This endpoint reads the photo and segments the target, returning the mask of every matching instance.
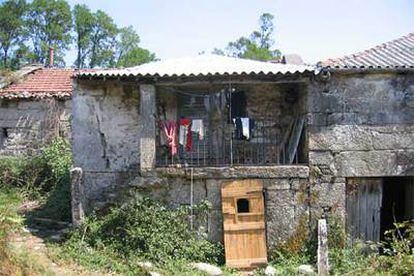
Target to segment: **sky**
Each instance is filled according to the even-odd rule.
[[[113,17],[118,26],[133,25],[141,39],[141,46],[155,53],[158,58],[163,59],[197,55],[201,52],[211,52],[215,47],[224,48],[229,41],[233,41],[242,36],[247,36],[258,27],[259,16],[266,12],[274,15],[275,33],[274,32],[275,47],[281,50],[283,54],[299,54],[305,62],[312,63],[329,58],[339,57],[361,51],[407,34],[414,31],[414,0],[259,0],[135,0],[119,0],[113,1],[91,0],[68,0],[72,5],[78,3],[87,4],[93,11],[101,9]],[[71,50],[67,56],[67,65],[72,64],[76,57],[75,51]]]

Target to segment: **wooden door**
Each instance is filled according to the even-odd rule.
[[[346,205],[347,219],[346,219],[348,231],[350,233],[353,240],[361,239],[364,240],[368,240],[376,242],[380,242],[380,228],[381,224],[380,220],[382,204],[383,185],[381,178],[347,178],[346,201]]]
[[[251,268],[256,267],[261,264],[267,263],[264,211],[263,186],[262,182],[258,180],[239,180],[224,183],[221,190],[223,219],[224,237],[226,265],[233,268]]]

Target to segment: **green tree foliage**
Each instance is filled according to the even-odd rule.
[[[0,50],[1,56],[0,67],[18,68],[23,64],[37,62],[45,64],[49,63],[49,48],[53,47],[55,51],[55,65],[64,66],[64,55],[74,41],[77,54],[75,64],[78,68],[111,67],[129,67],[155,60],[155,54],[139,46],[140,38],[132,26],[126,27],[118,27],[111,16],[100,10],[93,12],[86,5],[78,4],[73,7],[73,14],[67,0],[34,0],[30,3],[26,3],[26,0],[7,0],[0,4]]]
[[[89,60],[90,58],[89,66],[90,68],[99,67],[129,67],[155,60],[155,55],[149,51],[140,47],[139,48],[140,38],[132,26],[120,28],[117,27],[112,18],[102,11],[98,10],[94,16],[94,22],[91,34],[90,53]]]
[[[55,50],[55,59],[57,64],[64,65],[63,54],[69,48],[72,39],[71,35],[72,23],[72,16],[69,4],[64,0],[34,0],[30,5],[29,11],[28,26],[30,31],[31,39],[33,46],[34,57],[37,62],[44,63],[48,62],[48,51],[49,47],[53,47]]]
[[[95,26],[95,16],[86,5],[80,5],[78,4],[74,6],[73,12],[74,22],[75,40],[77,51],[77,58],[75,63],[78,68],[84,68],[86,65],[86,60],[90,52],[92,43],[91,36]]]
[[[143,48],[139,47],[140,39],[138,35],[135,31],[132,26],[127,27],[119,29],[119,35],[117,44],[116,49],[116,67],[129,67],[138,65],[149,62],[155,60],[155,54]]]
[[[241,37],[233,42],[229,42],[227,46],[224,50],[220,49],[214,49],[213,52],[214,54],[225,55],[234,57],[265,61],[275,59],[279,59],[281,54],[279,50],[272,48],[274,44],[274,40],[272,38],[274,31],[274,26],[273,22],[274,16],[268,13],[265,13],[260,16],[259,21],[259,30],[253,31],[249,37]]]
[[[25,0],[9,0],[3,2],[0,6],[0,47],[2,51],[2,67],[9,67],[10,65],[8,61],[11,51],[25,39],[25,18],[27,10],[27,5]]]
[[[116,38],[118,33],[118,29],[115,23],[111,17],[104,12],[99,9],[94,15],[94,25],[91,36],[91,49],[89,66],[90,68],[99,67],[111,67],[114,61],[114,53],[115,55],[114,47],[116,44]]]

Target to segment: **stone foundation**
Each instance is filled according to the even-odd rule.
[[[207,223],[203,226],[211,240],[218,241],[223,241],[221,198],[221,185],[227,181],[241,179],[260,179],[264,185],[265,213],[266,217],[268,245],[269,247],[279,243],[293,234],[297,226],[299,219],[303,218],[308,222],[309,212],[307,197],[309,171],[307,166],[275,166],[273,167],[247,167],[225,168],[201,168],[193,169],[193,203],[197,204],[203,200],[209,201],[212,205],[212,209],[209,214]],[[191,169],[167,168],[158,168],[149,173],[134,177],[134,172],[100,172],[84,172],[83,181],[89,210],[98,207],[102,207],[106,204],[124,202],[128,196],[146,195],[167,205],[174,208],[184,205],[190,205],[191,191]],[[110,202],[112,196],[114,201]]]

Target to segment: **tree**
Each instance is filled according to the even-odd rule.
[[[143,48],[139,47],[140,39],[138,35],[135,31],[132,26],[127,27],[119,29],[119,39],[117,43],[116,50],[116,67],[128,67],[135,66],[155,60],[155,54]]]
[[[55,50],[55,59],[57,63],[62,65],[64,64],[63,55],[65,51],[69,48],[71,42],[72,16],[69,4],[64,0],[35,0],[30,4],[28,24],[30,31],[34,54],[37,62],[44,63],[48,62],[48,51],[49,47],[53,47]]]
[[[99,9],[94,15],[94,25],[91,38],[91,49],[89,66],[90,68],[99,67],[112,67],[114,63],[115,48],[118,29],[112,18],[104,12]]]
[[[249,37],[241,37],[233,42],[229,42],[225,50],[217,49],[212,50],[214,54],[225,55],[242,58],[266,61],[280,58],[281,52],[276,49],[272,49],[274,42],[272,38],[274,30],[274,26],[273,22],[274,16],[268,13],[265,13],[260,16],[259,21],[259,30],[254,30]]]
[[[86,60],[91,50],[92,41],[91,36],[94,30],[95,23],[95,19],[94,15],[86,5],[82,5],[76,4],[73,10],[74,24],[75,38],[75,42],[77,49],[77,58],[75,63],[78,68],[83,68],[86,64]]]
[[[2,3],[0,7],[0,47],[3,53],[2,56],[2,63],[3,67],[9,67],[9,63],[8,60],[11,53],[10,53],[14,46],[15,46],[23,41],[25,37],[25,18],[27,11],[27,5],[25,0],[10,0]]]

